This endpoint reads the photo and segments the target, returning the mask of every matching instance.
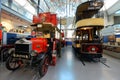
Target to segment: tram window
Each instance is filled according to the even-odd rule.
[[[94,40],[99,40],[100,39],[98,35],[94,35]]]
[[[80,36],[75,37],[78,39],[79,37]]]
[[[83,36],[83,40],[88,40],[88,34],[84,34]]]
[[[80,40],[82,40],[82,37],[80,35]]]
[[[80,40],[80,36],[76,36],[76,40]]]

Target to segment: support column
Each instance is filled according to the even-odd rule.
[[[67,38],[67,25],[64,25],[64,38]]]
[[[89,40],[92,41],[92,36],[91,32],[92,33],[90,28],[89,32],[88,36],[89,34]]]
[[[8,0],[8,6],[11,8],[13,0]]]
[[[40,0],[38,0],[37,10],[37,14],[38,16],[39,12]]]
[[[0,25],[1,23],[1,0],[0,1]]]
[[[1,17],[1,0],[0,1],[0,50],[2,46],[2,30]],[[4,60],[3,59],[3,58],[4,57],[0,56],[1,57],[0,61]],[[0,65],[2,65],[1,62]],[[1,54],[1,50],[0,52]]]

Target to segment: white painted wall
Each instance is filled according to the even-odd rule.
[[[107,14],[105,10],[104,12],[104,17],[105,23],[104,21],[105,25],[105,26],[114,24],[114,13],[118,10],[120,9],[119,5],[120,7],[120,0],[116,0],[115,4],[113,5],[109,8],[108,7]],[[106,1],[107,1],[108,0],[106,0]]]
[[[105,16],[104,19],[104,24],[105,26],[109,25],[113,25],[114,23],[114,15],[109,15],[111,16],[103,15]]]
[[[3,27],[4,26],[5,27],[7,32],[8,32],[12,29],[14,29],[18,27],[19,26],[30,26],[31,24],[31,22],[29,22],[17,17],[16,16],[2,11],[1,22]]]

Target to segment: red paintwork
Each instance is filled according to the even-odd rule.
[[[2,40],[2,30],[0,30],[0,40]]]
[[[35,23],[39,23],[40,21],[40,20],[39,16],[37,16],[33,15],[33,21],[31,22]]]
[[[55,26],[57,26],[57,19],[56,14],[51,14],[51,21],[50,22]]]
[[[39,53],[48,51],[47,50],[47,40],[44,38],[33,38],[31,39],[32,43],[32,50],[35,50]]]
[[[39,15],[35,16],[34,14],[33,19],[33,23],[40,23],[44,22],[51,23],[54,25],[52,26],[57,26],[57,19],[56,14],[52,14],[49,12],[45,12],[43,13],[39,13]]]
[[[0,24],[0,43],[2,39],[2,24]]]
[[[98,48],[97,46],[91,45],[93,46],[89,46],[87,49],[88,53],[89,52],[97,53],[99,49]],[[94,50],[91,49],[94,48]]]
[[[64,32],[61,33],[62,37],[64,37]]]
[[[46,22],[50,23],[51,18],[50,13],[51,12],[45,12],[43,13],[39,13],[39,15],[38,15],[40,19],[40,22]]]
[[[97,43],[83,43],[81,48],[81,52],[84,53],[95,53],[93,54],[102,53],[103,52],[102,45],[103,44]],[[92,50],[93,47],[95,50]]]
[[[51,65],[55,66],[56,64],[57,58],[56,54],[52,54],[52,64]]]

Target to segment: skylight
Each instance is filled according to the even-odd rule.
[[[36,12],[34,7],[26,0],[13,0],[16,2],[20,5],[22,6],[32,14],[35,14]]]
[[[114,13],[116,14],[120,14],[120,10],[119,10]]]
[[[105,9],[108,9],[115,4],[118,0],[104,0],[104,5]]]
[[[29,1],[26,0],[13,0],[22,6],[23,6]]]
[[[23,7],[30,12],[30,13],[35,14],[36,10],[35,12],[35,8],[30,4],[28,3]]]

